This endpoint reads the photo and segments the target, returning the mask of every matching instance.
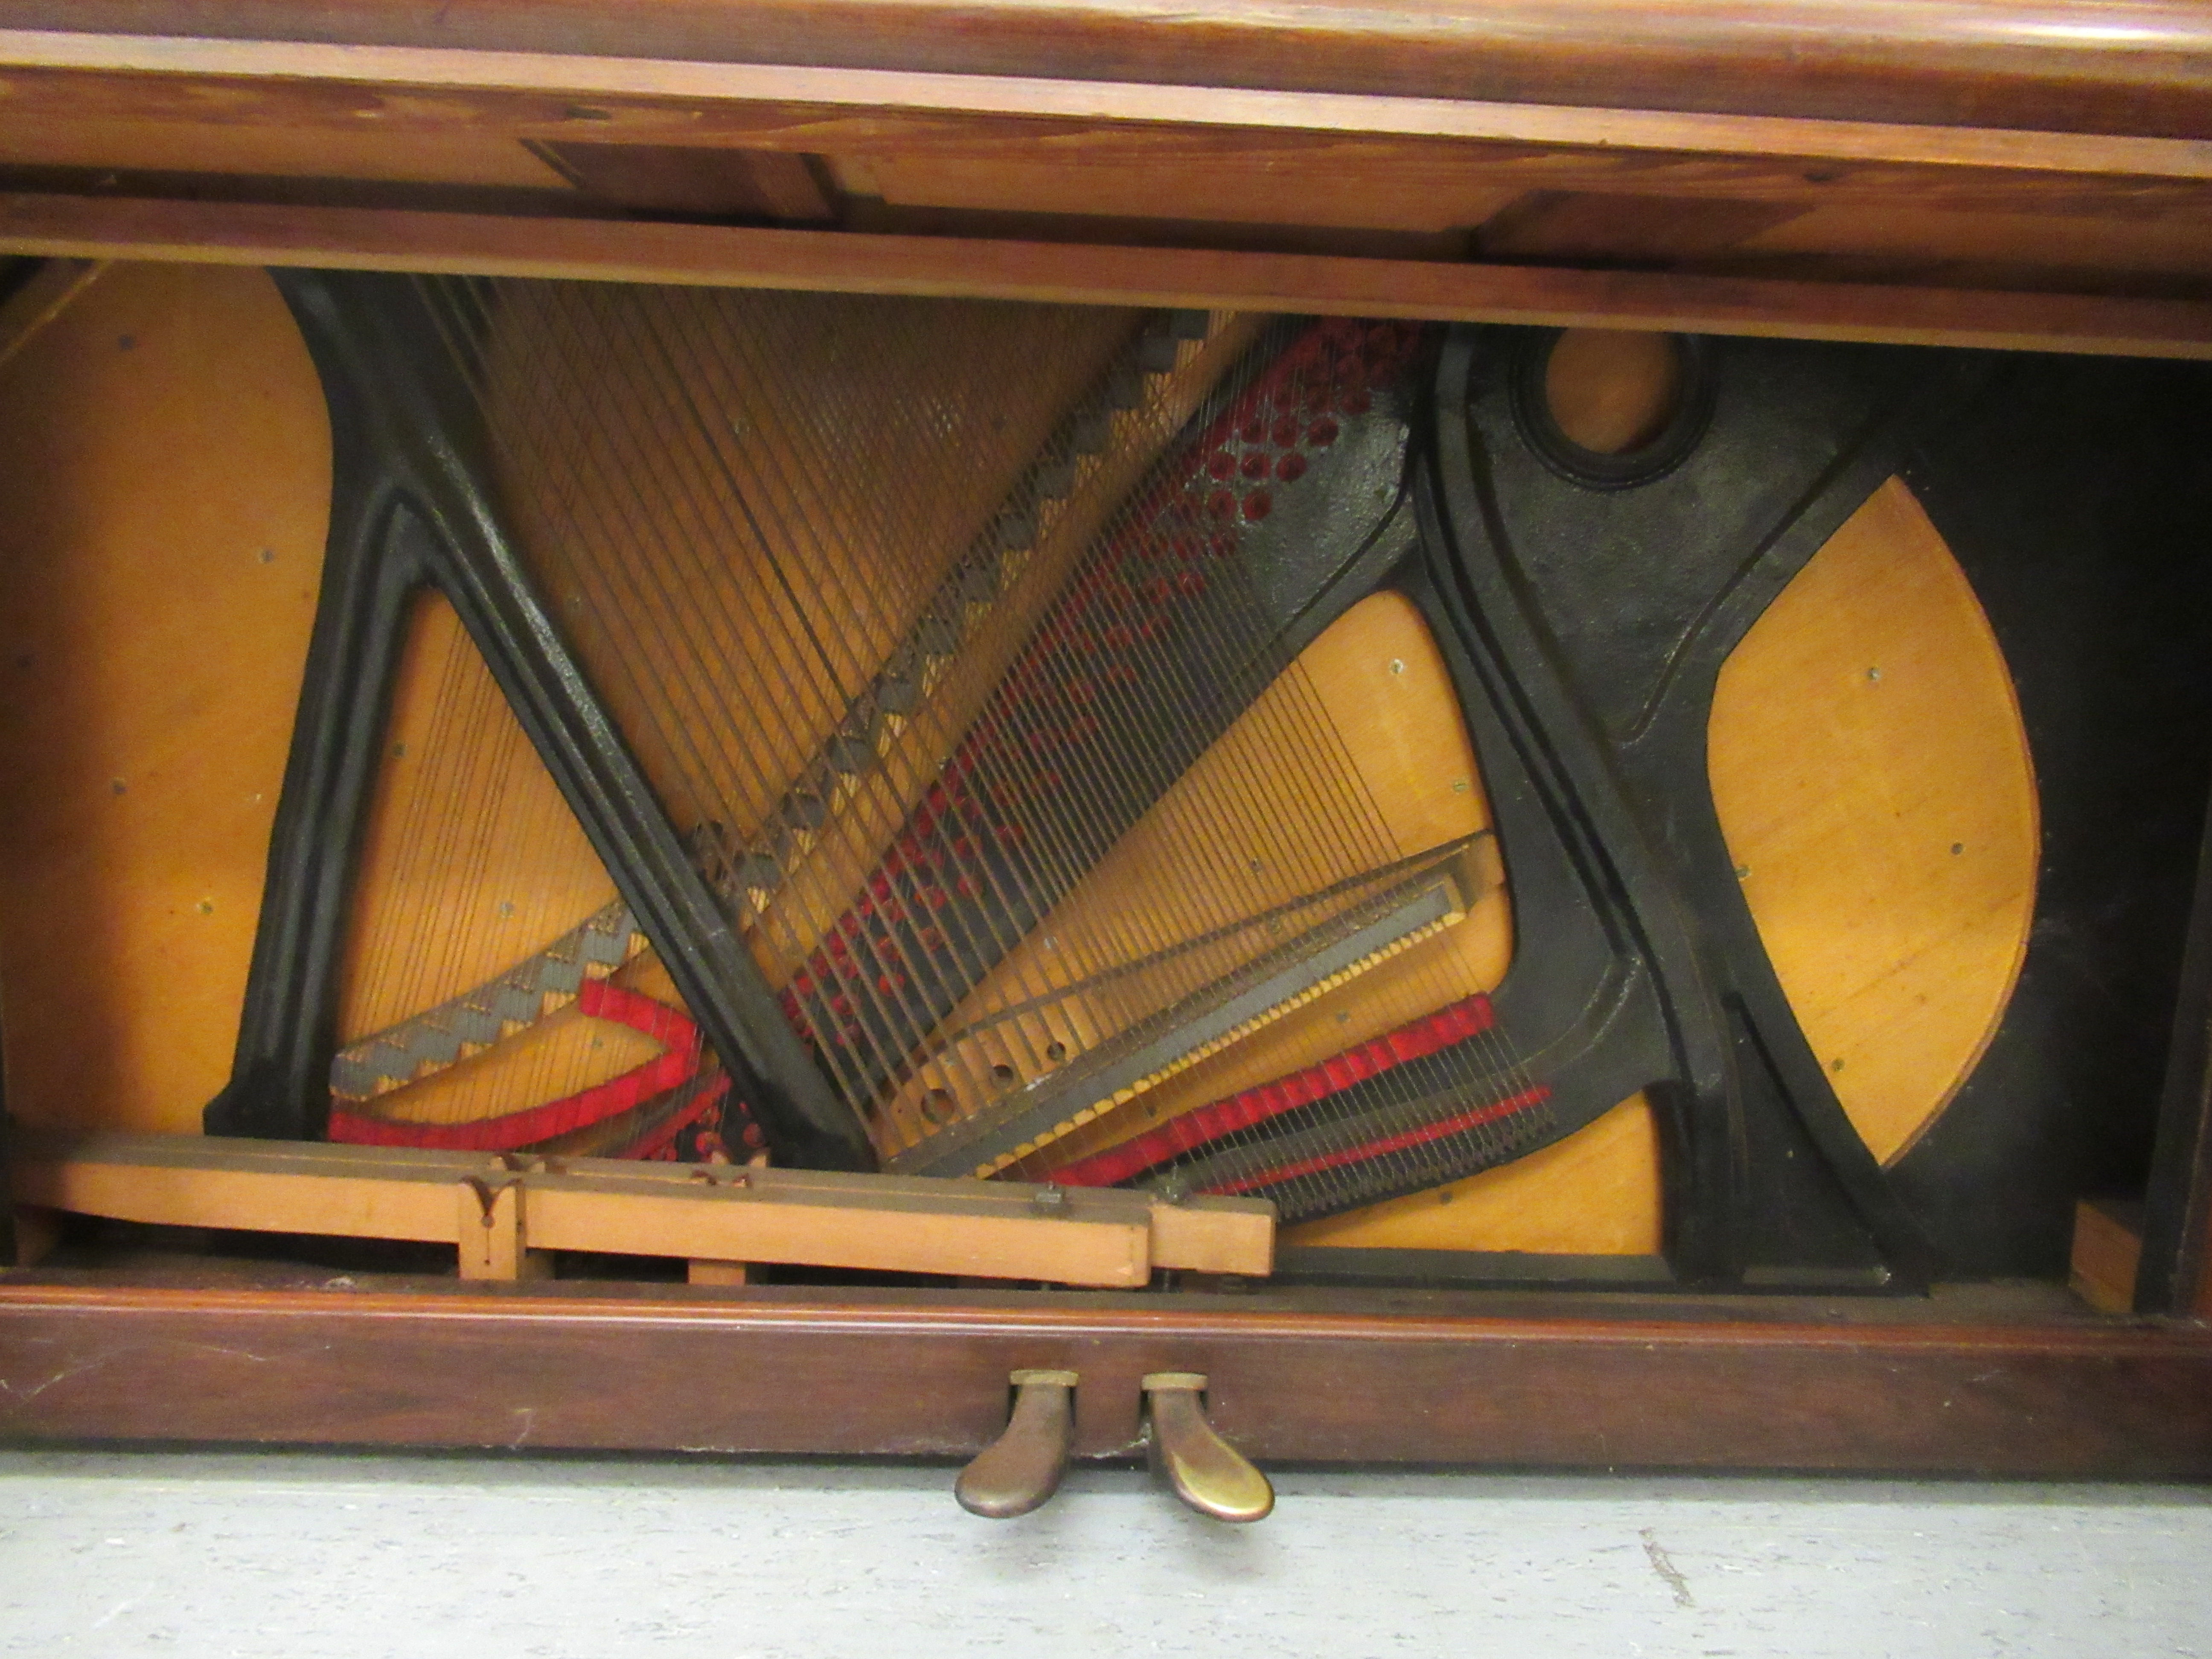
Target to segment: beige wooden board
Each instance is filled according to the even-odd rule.
[[[110,270],[21,346],[0,370],[0,574],[9,599],[0,610],[0,745],[9,786],[0,795],[0,974],[9,1110],[27,1121],[189,1130],[228,1076],[275,810],[319,577],[330,483],[329,436],[320,388],[297,331],[271,283],[259,271],[147,265]]]
[[[616,1181],[580,1176],[529,1188],[525,1203],[532,1246],[755,1261],[796,1261],[821,1266],[1129,1287],[1145,1285],[1150,1279],[1150,1216],[1145,1205],[1098,1204],[1099,1193],[1069,1194],[1058,1213],[975,1212],[955,1194],[890,1196],[772,1189],[754,1193],[697,1186],[670,1188],[647,1198]]]
[[[474,1154],[178,1136],[31,1133],[12,1150],[13,1199],[21,1205],[148,1223],[459,1243],[464,1277],[514,1277],[533,1267],[526,1252],[560,1249],[730,1261],[769,1261],[1126,1286],[1143,1285],[1155,1265],[1215,1272],[1265,1273],[1272,1259],[1273,1208],[1261,1201],[1202,1200],[1170,1206],[1140,1194],[1114,1191],[1046,1192],[1032,1186],[724,1166],[681,1166],[596,1159],[498,1159]]]
[[[1878,1158],[1892,1162],[1912,1145],[1972,1069],[1998,1024],[2015,981],[2032,922],[2040,838],[2033,769],[2012,685],[1994,635],[1961,570],[1905,484],[1891,480],[1852,516],[1754,625],[1721,672],[1708,735],[1713,799],[1748,902],[1782,984],[1846,1112]]]
[[[1953,124],[1945,99],[1919,107],[1916,122],[1595,106],[1532,101],[1524,85],[1510,102],[1471,97],[1457,82],[1418,94],[1380,93],[1358,69],[1331,90],[1286,91],[1221,83],[1220,63],[1266,47],[1217,35],[1197,50],[1220,52],[1208,84],[854,67],[587,54],[564,44],[525,52],[457,48],[434,13],[434,43],[230,40],[0,30],[7,106],[40,117],[201,117],[218,107],[232,125],[363,131],[483,131],[654,143],[767,143],[811,152],[864,147],[968,151],[993,137],[1051,152],[1138,151],[1127,164],[1180,172],[1214,150],[1206,138],[1316,150],[1393,137],[1446,139],[1425,150],[1438,183],[1471,168],[1486,152],[1632,170],[1656,162],[1724,174],[1736,157],[1799,185],[1830,184],[1869,163],[1938,163],[2002,182],[2017,171],[2201,179],[2212,167],[2191,138],[2038,129],[2037,121],[1998,118],[1988,128]],[[2150,32],[2134,52],[2114,52],[2112,33],[2037,21],[2038,52],[2060,34],[2087,59],[2156,66],[2141,79],[2106,78],[2097,93],[2160,105],[2154,131],[2184,131],[2171,94],[2192,73],[2198,27]],[[1389,43],[1362,42],[1401,69],[1464,25],[1443,13],[1429,40],[1407,38],[1404,13],[1376,13]],[[1939,9],[1934,30],[1986,51],[1986,38]],[[1802,52],[1802,19],[1778,25],[1776,58]],[[2039,71],[2054,85],[2085,72],[2054,59]],[[1323,35],[1321,50],[1347,65],[1359,60]],[[1186,20],[1195,32],[1212,33],[1218,20],[1194,13]],[[1701,44],[1674,61],[1686,64],[1711,56]],[[2000,110],[2033,109],[2037,89]],[[1982,58],[1980,73],[2016,44]],[[1421,153],[1389,160],[1417,167]]]
[[[1259,155],[1206,154],[1203,144],[1183,159],[1155,153],[1137,167],[1105,145],[1094,151],[1024,146],[1022,153],[952,156],[885,152],[854,155],[841,171],[852,184],[891,204],[1006,212],[1034,212],[1241,224],[1294,224],[1389,230],[1444,231],[1479,224],[1518,196],[1522,185],[1436,173],[1402,179],[1344,166],[1339,157],[1288,150]]]
[[[603,221],[306,204],[168,199],[0,191],[0,253],[420,271],[841,292],[998,297],[1038,301],[1665,330],[1722,334],[2188,358],[2212,357],[2212,307],[2193,300],[2091,293],[2015,291],[1989,279],[1961,287],[1954,270],[1869,283],[1826,270],[1821,280],[1441,259],[1234,250],[1106,240],[1077,245],[988,237],[951,225],[933,234],[877,234],[665,222],[627,222],[613,235]]]
[[[2084,1200],[2077,1202],[2069,1261],[2069,1285],[2078,1296],[2101,1312],[2123,1315],[2132,1311],[2142,1248],[2143,1206],[2140,1202]]]
[[[390,1154],[387,1149],[343,1148],[241,1139],[74,1133],[23,1136],[10,1149],[9,1172],[15,1201],[70,1212],[147,1224],[448,1243],[455,1239],[455,1194],[471,1175],[495,1170],[488,1159],[453,1155]]]

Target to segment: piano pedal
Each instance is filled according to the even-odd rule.
[[[1182,1503],[1200,1513],[1224,1522],[1248,1522],[1263,1519],[1273,1509],[1274,1489],[1263,1474],[1219,1436],[1207,1419],[1202,1401],[1207,1376],[1192,1372],[1157,1372],[1142,1377],[1149,1423],[1149,1455],[1153,1467]]]
[[[990,1519],[1007,1519],[1030,1513],[1048,1501],[1056,1492],[1067,1463],[1073,1432],[1073,1398],[1079,1375],[1070,1370],[1018,1370],[1010,1375],[1016,1398],[1005,1431],[963,1469],[955,1485],[955,1499],[969,1512]]]
[[[1273,1509],[1274,1491],[1266,1476],[1218,1435],[1207,1419],[1202,1399],[1208,1378],[1202,1373],[1169,1371],[1143,1376],[1149,1461],[1179,1499],[1197,1512],[1225,1522],[1247,1522],[1262,1519]],[[1073,1396],[1079,1373],[1055,1370],[1020,1370],[1010,1374],[1016,1396],[1006,1429],[964,1468],[955,1484],[955,1497],[963,1510],[986,1518],[1009,1519],[1036,1510],[1056,1492],[1067,1465],[1073,1434]]]

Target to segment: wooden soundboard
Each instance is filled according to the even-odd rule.
[[[1762,335],[2184,359],[2212,355],[2212,22],[2179,0],[2126,5],[2128,45],[2052,21],[2112,20],[2111,7],[1848,0],[1425,8],[1398,18],[1311,6],[956,8],[929,1],[356,1],[310,12],[269,0],[0,0],[0,253],[46,258],[0,309],[0,423],[42,484],[47,582],[1,623],[7,663],[76,652],[74,676],[11,688],[3,733],[11,917],[4,935],[9,1109],[45,1129],[185,1133],[224,1073],[272,801],[238,781],[270,770],[285,740],[261,715],[310,623],[327,476],[311,369],[279,326],[235,362],[195,361],[198,331],[282,316],[259,265],[304,264]],[[967,1455],[999,1433],[1014,1370],[1074,1370],[1077,1454],[1113,1456],[1139,1443],[1146,1374],[1204,1373],[1208,1415],[1247,1454],[1273,1459],[2197,1475],[2212,1471],[2203,1006],[2212,945],[2199,919],[2183,967],[2154,1151],[2142,1161],[2134,1312],[2094,1312],[2057,1283],[1947,1285],[1926,1300],[1653,1295],[1638,1287],[1662,1229],[1655,1135],[1639,1100],[1531,1159],[1300,1231],[1290,1245],[1492,1252],[1497,1276],[1483,1289],[1200,1283],[1147,1293],[791,1282],[738,1285],[590,1279],[461,1284],[447,1267],[357,1273],[210,1248],[84,1249],[0,1278],[0,1431],[18,1437],[502,1444],[525,1410],[540,1444]],[[2018,714],[1982,617],[1907,490],[1879,493],[1756,629],[1724,673],[1712,723],[1711,783],[1747,897],[1801,1019],[1876,1154],[1903,1157],[1982,1051],[2026,950],[2040,834]],[[1437,693],[1400,618],[1379,604],[1315,647],[1346,710]],[[1370,787],[1409,817],[1472,811],[1442,775],[1375,754]],[[234,427],[208,421],[173,450],[174,399],[212,374],[236,386]],[[1835,920],[1873,886],[1915,926],[1840,951]],[[1548,1253],[1591,1262],[1595,1291],[1513,1285],[1513,1257]],[[26,402],[41,356],[90,363],[70,403]],[[1829,684],[1820,721],[1784,719],[1772,686]],[[1972,860],[1914,838],[1925,814],[1962,823]],[[1453,948],[1501,953],[1511,923],[1500,905]],[[102,711],[129,710],[120,750],[87,738]],[[1870,821],[1837,780],[1895,805]],[[109,634],[149,587],[169,597]]]

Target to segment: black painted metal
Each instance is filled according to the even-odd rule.
[[[1953,406],[1972,374],[1956,359],[1763,343],[1701,343],[1679,416],[1654,441],[1664,462],[1583,477],[1559,462],[1556,432],[1528,418],[1548,337],[1503,330],[1455,334],[1437,369],[1432,430],[1394,531],[1306,605],[1292,642],[1304,642],[1381,580],[1413,598],[1431,624],[1457,684],[1504,854],[1521,945],[1493,998],[1498,1035],[1550,1097],[1509,1137],[1460,1136],[1421,1164],[1425,1177],[1445,1181],[1571,1133],[1639,1089],[1650,1091],[1665,1130],[1668,1256],[1694,1282],[1737,1281],[1747,1273],[1869,1273],[1911,1288],[1933,1275],[1935,1253],[1846,1119],[1790,1012],[1741,897],[1705,782],[1704,740],[1718,667],[1764,608],[1867,495],[1899,468],[1917,429]],[[1334,1097],[1328,1109],[1292,1112],[1234,1152],[1194,1153],[1170,1173],[1200,1188],[1344,1146],[1346,1121],[1381,1137],[1443,1116],[1440,1056]],[[1389,1194],[1388,1178],[1342,1188],[1340,1206]],[[1504,1073],[1481,1085],[1504,1099],[1517,1085]]]
[[[337,477],[323,592],[276,828],[233,1080],[206,1113],[210,1133],[319,1136],[327,1115],[340,948],[408,596],[426,582],[445,593],[717,1053],[788,1159],[849,1168],[868,1161],[865,1139],[814,1070],[541,602],[504,526],[471,403],[421,297],[414,278],[352,273],[277,273],[321,374],[331,413]]]
[[[1518,331],[1461,337],[1439,376],[1437,453],[1444,517],[1470,606],[1521,696],[1592,837],[1592,904],[1610,907],[1656,981],[1674,1064],[1652,1078],[1668,1144],[1670,1255],[1692,1277],[1731,1279],[1747,1270],[1880,1264],[1906,1285],[1924,1283],[1936,1267],[1933,1249],[1850,1126],[1784,1000],[1741,894],[1706,787],[1705,734],[1719,667],[1769,603],[1873,489],[1899,470],[1916,435],[1954,407],[1974,376],[1970,361],[1912,352],[1846,351],[1783,342],[1710,341],[1694,355],[1685,406],[1698,410],[1694,447],[1634,481],[1577,479],[1559,466],[1526,413],[1544,358]],[[1521,906],[1511,834],[1502,830],[1523,938],[1545,939],[1549,917]]]
[[[2206,1005],[2182,973],[2212,772],[2212,380],[2202,366],[2019,355],[1990,360],[1991,372],[1972,403],[1917,443],[1903,475],[1972,585],[2008,662],[2037,778],[2042,848],[2033,931],[2010,1004],[1985,1053],[1941,1115],[1891,1168],[1891,1180],[1929,1226],[1955,1275],[2063,1277],[2079,1197],[2142,1197],[2155,1134],[2162,1149],[2184,1146],[2191,1060],[2177,1039]],[[2146,1238],[2179,1237],[2156,1200],[2180,1186],[2154,1177]],[[2159,1123],[2162,1078],[2171,1133]]]

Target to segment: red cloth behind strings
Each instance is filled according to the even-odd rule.
[[[1361,1081],[1489,1030],[1495,1018],[1488,996],[1478,994],[1304,1069],[1198,1109],[1117,1146],[1053,1170],[1049,1178],[1063,1185],[1107,1186],[1131,1178],[1146,1170],[1235,1132],[1320,1100]]]
[[[463,1123],[439,1124],[400,1121],[334,1108],[326,1135],[333,1142],[487,1152],[508,1151],[544,1141],[626,1112],[689,1080],[701,1070],[703,1046],[696,1026],[685,1012],[604,980],[586,980],[576,1004],[581,1013],[630,1026],[664,1045],[662,1053],[638,1067],[579,1092],[532,1108]]]

